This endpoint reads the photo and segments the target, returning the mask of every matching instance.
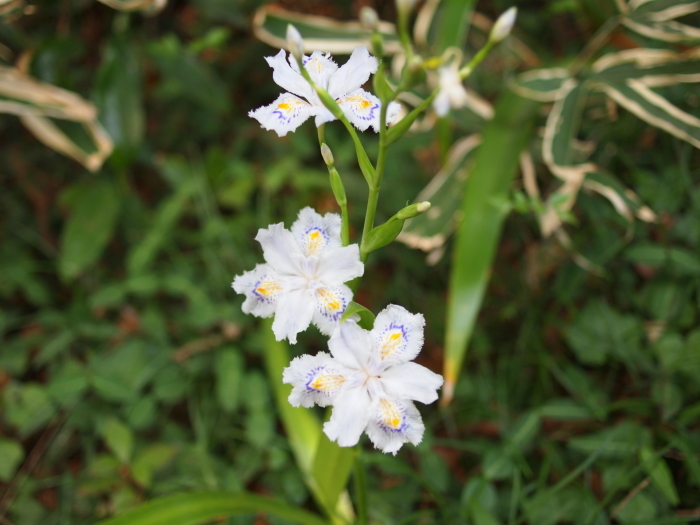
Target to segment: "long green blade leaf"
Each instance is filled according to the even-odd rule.
[[[118,516],[101,522],[101,525],[195,525],[218,517],[263,512],[305,525],[329,525],[325,520],[307,511],[264,497],[248,493],[204,492],[194,492],[173,495],[156,499]]]
[[[476,155],[474,166],[467,181],[462,209],[464,216],[458,229],[450,279],[445,350],[446,354],[444,367],[445,385],[443,392],[443,403],[449,403],[453,395],[453,391],[488,281],[489,273],[505,216],[507,195],[517,167],[520,153],[530,136],[538,103],[523,98],[508,90],[499,102],[493,120],[486,126],[482,143]]]

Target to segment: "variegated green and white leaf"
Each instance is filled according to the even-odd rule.
[[[610,84],[600,84],[599,87],[611,98],[623,107],[651,125],[659,128],[687,142],[700,149],[700,119],[680,109],[639,81],[631,78],[625,82]]]
[[[449,153],[447,161],[440,171],[416,198],[415,202],[431,201],[431,208],[427,212],[407,221],[397,239],[409,246],[429,252],[440,248],[444,243],[446,239],[454,230],[458,221],[458,215],[461,208],[465,182],[468,175],[470,160],[481,139],[479,135],[472,135],[461,140],[454,144]]]
[[[466,36],[470,25],[475,0],[429,0],[424,3],[417,17],[414,27],[414,37],[417,44],[428,48],[436,54],[440,54],[446,49],[452,46],[464,49],[466,42]]]
[[[561,89],[562,95],[555,103],[548,117],[543,142],[543,159],[552,173],[566,181],[576,181],[579,186],[585,173],[597,169],[593,163],[576,163],[574,143],[577,136],[582,112],[587,93],[587,88],[573,79],[565,81]]]
[[[613,206],[617,212],[628,220],[629,225],[628,236],[632,234],[632,227],[635,217],[646,222],[654,222],[657,218],[655,213],[648,207],[644,205],[636,194],[631,190],[625,187],[611,174],[600,171],[588,173],[583,184],[584,188],[595,192],[606,198]]]
[[[253,20],[253,31],[257,38],[273,47],[287,49],[286,33],[287,25],[292,24],[298,29],[304,39],[305,52],[316,50],[326,51],[337,54],[350,54],[357,46],[364,45],[370,48],[370,38],[372,33],[361,26],[359,22],[351,21],[342,22],[326,17],[296,13],[271,6],[263,6],[256,11]],[[385,52],[389,54],[395,53],[401,50],[394,25],[381,20],[378,25],[378,31],[383,35]]]
[[[566,82],[572,78],[566,69],[560,68],[548,68],[528,71],[517,76],[511,87],[522,96],[530,99],[545,102],[552,102],[566,95],[567,91],[564,87],[571,84]]]
[[[630,29],[646,37],[669,42],[690,42],[700,40],[700,29],[674,20],[680,17],[700,11],[700,2],[696,1],[652,0],[631,0],[623,11],[622,23]]]
[[[141,11],[147,15],[154,15],[160,12],[167,4],[167,0],[97,0],[102,3],[119,11]]]
[[[700,82],[700,48],[694,48],[681,54],[670,50],[654,49],[633,49],[605,55],[593,64],[592,69],[594,73],[590,80],[609,83],[622,82],[629,79],[637,79],[644,84],[651,87],[677,84],[681,82]]]
[[[700,3],[696,0],[687,0],[683,1],[675,0],[631,0],[628,5],[631,16],[636,17],[645,17],[649,20],[658,22],[672,20],[696,12],[700,10]]]
[[[622,22],[628,28],[646,37],[667,42],[695,42],[700,41],[700,29],[671,20],[658,22],[642,19],[623,17]]]

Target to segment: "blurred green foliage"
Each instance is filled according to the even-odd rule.
[[[290,222],[302,206],[337,212],[310,123],[282,140],[245,116],[249,110],[271,101],[278,93],[263,59],[272,49],[251,37],[248,22],[261,0],[199,0],[171,2],[156,16],[119,12],[97,2],[76,0],[15,5],[0,17],[0,58],[7,66],[24,60],[35,78],[75,92],[94,103],[116,149],[96,175],[37,142],[12,115],[0,116],[0,302],[0,515],[11,524],[89,524],[176,491],[253,492],[317,512],[275,408],[276,389],[266,381],[261,324],[240,312],[240,301],[230,289],[231,278],[261,260],[254,232],[272,222]],[[690,145],[651,128],[620,108],[616,119],[585,119],[578,135],[596,145],[591,158],[634,190],[660,220],[631,226],[607,201],[582,191],[571,214],[577,225],[568,229],[576,251],[607,271],[601,276],[583,270],[553,238],[541,239],[535,217],[514,212],[507,217],[488,288],[452,404],[441,412],[434,406],[422,408],[427,432],[420,447],[404,447],[398,457],[365,451],[371,523],[574,524],[671,524],[700,520],[700,153]],[[428,268],[421,254],[396,243],[374,254],[357,300],[375,311],[392,302],[426,314],[427,334],[421,362],[435,371],[441,369],[449,257]],[[615,9],[612,2],[573,0],[520,5],[519,36],[547,66],[570,61]],[[442,148],[437,133],[423,131],[396,142],[389,155],[378,220],[383,223],[418,193],[440,166]],[[325,132],[345,181],[353,224],[361,224],[365,187],[351,147],[338,124]],[[516,67],[509,53],[496,51],[468,82],[481,95],[494,100]],[[348,19],[356,15],[360,3],[287,2],[292,9]],[[695,84],[666,87],[666,97],[698,118],[700,110]],[[463,137],[482,124],[469,110],[461,110],[448,133]],[[233,524],[290,523],[285,517],[250,513],[229,518]],[[323,350],[326,339],[314,331],[300,334],[299,354]],[[621,32],[609,49],[649,44],[640,36]],[[509,6],[497,0],[476,8],[492,16]],[[375,2],[383,19],[394,20],[393,2]],[[553,192],[558,183],[540,175],[542,193]],[[62,130],[80,142],[78,131],[62,120]]]

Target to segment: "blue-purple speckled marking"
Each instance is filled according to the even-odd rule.
[[[268,297],[264,295],[259,293],[257,290],[263,282],[269,279],[269,276],[264,276],[256,282],[252,290],[253,295],[259,300],[266,303],[270,304],[274,303],[272,297]]]
[[[307,391],[318,392],[322,392],[315,388],[311,387],[311,383],[316,379],[317,373],[325,370],[327,368],[324,366],[320,366],[310,370],[307,374],[308,381],[304,384]]]
[[[399,405],[395,403],[391,404],[398,409],[399,414],[401,418],[401,424],[398,428],[394,428],[390,426],[384,424],[382,415],[380,410],[377,420],[379,426],[383,431],[398,434],[402,434],[407,430],[408,426],[405,407]]]
[[[336,313],[332,313],[327,310],[323,307],[323,303],[319,300],[319,313],[325,317],[333,321],[338,321],[342,316],[347,306],[347,299],[338,292],[337,297],[341,304],[341,308]]]

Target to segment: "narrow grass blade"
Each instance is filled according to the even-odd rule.
[[[244,514],[266,513],[304,525],[328,525],[327,521],[312,513],[269,498],[247,493],[205,492],[191,492],[171,495],[153,500],[113,518],[100,522],[100,525],[193,525],[208,522],[215,518]]]
[[[450,279],[445,350],[443,404],[449,403],[453,396],[453,391],[488,281],[490,267],[494,257],[504,219],[507,213],[507,195],[518,165],[519,156],[531,135],[538,103],[523,98],[508,90],[498,103],[494,117],[486,126],[481,146],[476,154],[474,166],[467,181],[462,209],[464,216],[458,229]]]

